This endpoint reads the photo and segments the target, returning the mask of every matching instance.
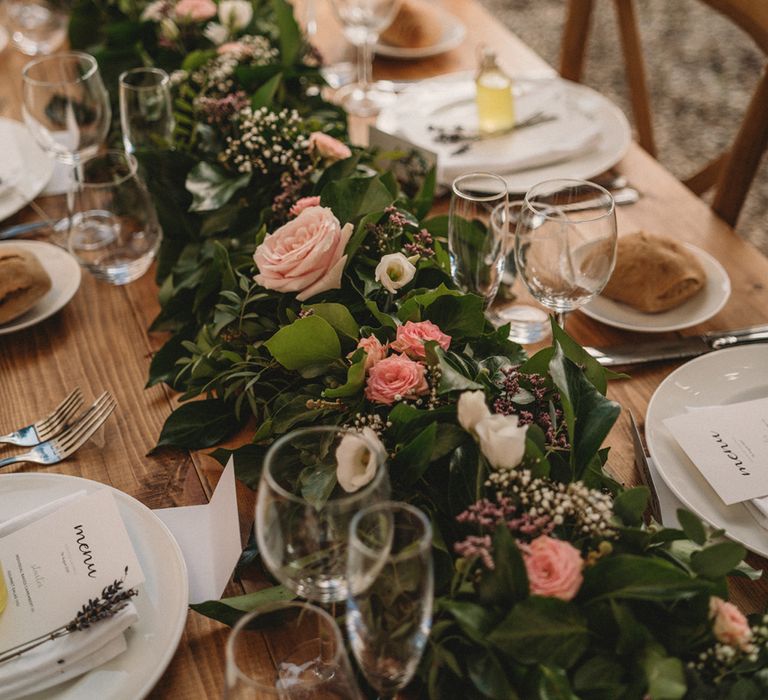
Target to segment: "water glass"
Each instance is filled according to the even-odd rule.
[[[171,144],[174,125],[174,121],[170,88],[170,78],[164,70],[157,68],[136,68],[122,73],[119,78],[119,92],[120,114],[124,147],[127,152],[132,153],[139,149],[156,148],[164,148]]]
[[[433,594],[432,532],[430,522],[421,511],[405,503],[386,502],[370,506],[358,513],[352,521],[348,554],[349,597],[346,618],[347,630],[354,656],[370,685],[384,698],[391,698],[410,681],[417,667],[427,641],[431,625]]]
[[[461,290],[482,297],[486,308],[491,304],[499,288],[504,268],[506,243],[508,238],[509,222],[506,214],[508,201],[506,182],[500,176],[488,173],[478,172],[460,176],[453,181],[448,224],[448,243],[452,278]],[[502,216],[494,216],[494,212],[502,212]]]
[[[33,56],[50,54],[63,42],[66,36],[68,19],[67,14],[67,9],[62,3],[50,2],[43,0],[8,0],[6,4],[7,27],[10,33],[12,43],[15,48],[26,55]]]
[[[265,458],[258,491],[256,511],[256,531],[259,550],[267,567],[280,582],[302,597],[322,603],[338,602],[347,598],[346,559],[350,520],[357,512],[368,505],[385,500],[389,497],[389,482],[385,466],[385,454],[382,447],[360,433],[333,426],[320,426],[295,430],[277,440],[270,448]],[[348,493],[337,482],[338,469],[346,466],[350,455],[357,464],[366,464],[372,477],[368,483]]]
[[[69,250],[95,277],[115,285],[122,285],[137,279],[147,271],[160,245],[161,231],[150,195],[137,174],[137,163],[133,156],[122,151],[112,150],[82,163],[81,210],[75,215],[68,242]]]
[[[276,699],[285,700],[357,700],[361,698],[344,646],[340,631],[332,617],[322,609],[308,603],[294,601],[268,604],[242,617],[229,635],[226,646],[226,684],[224,696],[226,700]]]

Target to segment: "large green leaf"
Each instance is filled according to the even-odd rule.
[[[678,700],[686,695],[687,687],[684,668],[681,660],[665,654],[663,648],[653,645],[648,648],[642,660],[642,665],[648,681],[648,695],[655,700]]]
[[[278,30],[278,37],[280,48],[280,53],[282,64],[286,66],[294,65],[298,57],[302,42],[301,31],[295,19],[291,5],[283,0],[271,0],[272,7],[275,14]]]
[[[190,449],[198,449],[212,446],[221,442],[239,428],[240,424],[231,405],[220,399],[207,399],[184,404],[174,411],[166,420],[157,443],[157,447],[169,446]]]
[[[322,317],[314,315],[299,319],[282,328],[266,341],[265,345],[274,358],[286,369],[300,371],[311,375],[316,374],[315,370],[322,370],[334,361],[340,358],[341,348],[338,336],[332,325]]]
[[[275,95],[282,82],[283,77],[283,73],[277,73],[261,86],[256,91],[251,98],[251,107],[255,110],[264,107],[268,107],[273,103]]]
[[[725,576],[740,563],[746,555],[746,551],[743,546],[734,542],[724,541],[709,546],[691,555],[691,567],[698,574],[703,577],[716,580]]]
[[[268,603],[291,600],[297,595],[284,586],[277,585],[240,596],[207,601],[199,604],[189,605],[193,610],[205,616],[232,626],[246,613],[259,608]]]
[[[323,188],[321,195],[321,205],[330,207],[341,223],[345,224],[367,214],[380,211],[393,203],[393,198],[388,189],[381,181],[377,175],[367,177],[355,177],[338,181],[330,182]]]
[[[503,666],[494,653],[489,650],[484,649],[479,653],[470,656],[467,662],[467,672],[471,681],[483,697],[493,700],[516,700],[520,697],[512,686]]]
[[[305,308],[309,310],[315,315],[324,319],[341,335],[355,341],[359,338],[359,325],[347,307],[342,304],[336,303],[321,303],[306,305]]]
[[[217,209],[227,203],[238,190],[244,187],[250,182],[251,174],[247,173],[234,176],[217,166],[201,161],[187,174],[186,188],[194,197],[189,211],[208,211]]]
[[[477,586],[478,595],[484,603],[500,606],[507,608],[528,596],[529,584],[526,570],[522,555],[515,541],[506,524],[502,523],[498,525],[493,535],[493,548],[494,566],[493,570],[484,570],[481,578]]]
[[[407,486],[414,484],[422,475],[429,465],[436,440],[437,430],[437,423],[432,423],[422,431],[412,440],[398,451],[392,463],[391,474],[393,479]]]

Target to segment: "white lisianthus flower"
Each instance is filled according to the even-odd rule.
[[[510,415],[493,414],[476,423],[475,432],[478,438],[481,452],[494,469],[511,469],[519,465],[525,453],[525,448],[527,425],[523,426],[519,425],[518,416]]]
[[[178,38],[180,32],[178,27],[172,19],[165,17],[160,21],[160,33],[162,37],[168,40],[174,40]]]
[[[234,33],[247,27],[251,20],[253,15],[253,8],[251,4],[248,0],[223,0],[219,3],[218,12],[218,16],[222,25],[228,29],[230,33]]]
[[[459,398],[457,406],[458,421],[463,428],[474,435],[476,435],[476,426],[483,420],[491,416],[490,411],[487,406],[484,392],[480,390],[475,391],[464,391]]]
[[[211,41],[214,45],[218,46],[224,43],[229,37],[229,30],[224,26],[218,23],[210,22],[203,31],[204,36]]]
[[[336,450],[337,469],[336,474],[339,485],[347,492],[355,492],[367,484],[374,478],[379,462],[380,455],[384,453],[385,449],[376,433],[370,427],[364,427],[361,433],[349,432],[344,435]],[[370,449],[373,444],[374,450]]]
[[[156,0],[145,7],[140,16],[140,21],[149,21],[160,22],[166,14],[168,4],[166,0]]]
[[[385,289],[391,293],[404,286],[412,280],[416,271],[416,267],[400,252],[396,253],[384,255],[381,259],[375,270],[375,277],[376,281],[380,282]]]

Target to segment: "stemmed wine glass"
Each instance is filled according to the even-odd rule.
[[[343,106],[352,114],[363,117],[376,116],[383,106],[393,99],[393,94],[380,91],[372,81],[373,48],[382,30],[386,29],[394,18],[401,0],[331,0],[334,11],[343,26],[344,36],[357,48],[357,82],[339,92]]]
[[[294,430],[277,440],[270,448],[264,460],[256,506],[256,534],[260,552],[267,567],[281,583],[302,597],[321,603],[339,602],[347,598],[346,556],[350,521],[360,509],[389,497],[389,482],[384,462],[386,456],[381,446],[360,433],[335,426],[318,426]],[[336,476],[339,463],[366,464],[373,476],[368,483],[351,492],[345,491],[337,482]]]
[[[25,122],[38,144],[55,159],[72,167],[74,185],[67,194],[67,223],[61,230],[66,230],[66,238],[62,241],[55,231],[53,241],[65,247],[75,222],[75,215],[78,211],[77,200],[80,188],[80,163],[95,154],[106,136],[110,123],[111,111],[107,92],[103,84],[95,57],[78,51],[37,58],[26,64],[23,70],[23,114]]]
[[[606,189],[594,183],[581,180],[558,179],[539,183],[528,191],[517,223],[515,244],[516,258],[519,273],[533,297],[555,313],[558,324],[564,326],[566,313],[585,304],[602,290],[607,283],[615,265],[617,237],[615,206],[612,196]]]
[[[142,67],[129,70],[122,73],[119,78],[119,92],[120,114],[124,148],[129,154],[143,148],[166,148],[172,141],[174,121],[170,88],[170,78],[164,70],[152,67],[146,68]]]
[[[422,512],[409,504],[393,502],[385,502],[370,506],[357,514],[351,522],[348,555],[349,598],[347,604],[346,625],[353,653],[367,680],[382,698],[393,698],[412,678],[425,647],[431,625],[433,594],[432,533],[429,521]]]
[[[476,294],[484,299],[486,310],[495,297],[503,274],[505,259],[505,247],[508,236],[509,226],[507,211],[508,199],[506,181],[492,173],[475,172],[460,176],[453,181],[448,224],[448,242],[452,279],[462,291]]]

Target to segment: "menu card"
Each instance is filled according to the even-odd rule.
[[[57,510],[0,539],[0,575],[4,576],[8,592],[7,607],[0,617],[0,651],[13,647],[68,623],[88,600],[99,597],[104,587],[123,577],[127,567],[123,585],[125,591],[144,582],[144,576],[112,493],[109,489],[101,489],[76,499]]]
[[[747,501],[768,495],[768,397],[740,403],[694,409],[685,414],[665,419],[664,423],[685,452],[726,505]]]

